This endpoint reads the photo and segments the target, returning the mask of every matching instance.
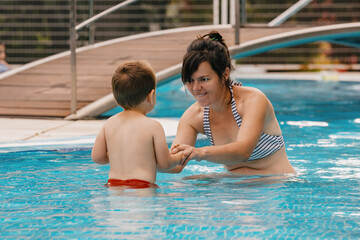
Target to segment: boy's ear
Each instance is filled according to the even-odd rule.
[[[154,100],[155,89],[152,89],[148,95],[147,97],[147,101],[149,101],[152,105]]]

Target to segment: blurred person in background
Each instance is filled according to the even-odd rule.
[[[6,54],[5,52],[6,48],[4,43],[0,41],[0,73],[2,73],[6,71],[10,70],[10,66],[9,65],[6,61],[5,58],[6,58]]]

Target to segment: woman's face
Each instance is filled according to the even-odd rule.
[[[188,90],[194,97],[198,103],[202,106],[209,106],[220,101],[222,96],[223,92],[226,88],[223,82],[221,81],[216,73],[208,62],[202,62],[199,66],[197,70],[191,76],[190,82],[185,83]]]

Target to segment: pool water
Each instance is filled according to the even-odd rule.
[[[159,173],[157,179],[158,189],[132,190],[109,189],[102,186],[106,181],[109,167],[93,164],[90,157],[91,146],[74,146],[70,148],[56,148],[40,150],[0,149],[0,181],[2,188],[0,195],[0,238],[51,239],[55,238],[116,239],[304,239],[360,239],[360,83],[340,82],[242,80],[244,85],[257,87],[264,92],[273,103],[285,139],[287,154],[297,173],[285,175],[247,176],[236,178],[213,178],[187,180],[182,178],[198,174],[224,172],[223,167],[212,163],[191,161],[181,174],[169,174]],[[182,112],[194,99],[186,95],[180,81],[173,81],[158,87],[158,106],[153,116],[179,117],[178,112]],[[201,146],[209,144],[206,139],[200,138],[196,145]],[[172,99],[178,99],[185,104],[181,105]],[[167,108],[176,111],[167,115]],[[169,146],[173,137],[168,137]]]

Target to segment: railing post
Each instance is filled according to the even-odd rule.
[[[240,0],[241,2],[241,25],[243,26],[247,24],[247,17],[246,4],[246,0]]]
[[[94,32],[95,24],[93,23],[91,23],[89,27],[89,43],[91,46],[94,42],[94,40],[95,30]],[[93,17],[94,11],[94,0],[89,0],[89,18]]]
[[[70,3],[70,47],[71,57],[70,55],[71,61],[71,99],[70,101],[71,113],[75,115],[77,110],[77,89],[76,68],[76,42],[77,34],[75,29],[76,23],[76,0],[71,0]]]
[[[235,45],[239,45],[240,43],[240,15],[239,10],[240,12],[239,5],[239,1],[241,0],[235,0]]]

